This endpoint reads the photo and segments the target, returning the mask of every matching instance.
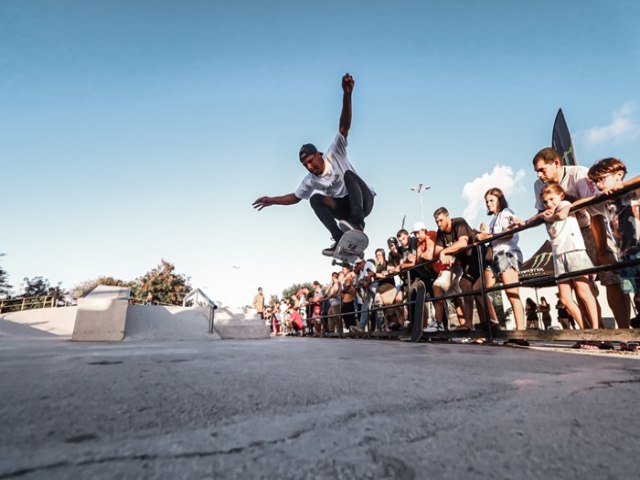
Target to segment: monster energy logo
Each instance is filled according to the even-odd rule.
[[[531,269],[542,269],[542,267],[550,261],[552,257],[552,253],[550,252],[546,252],[538,254],[534,257],[533,262]]]

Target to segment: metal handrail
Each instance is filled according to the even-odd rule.
[[[453,294],[447,294],[435,297],[427,297],[424,302],[432,302],[449,299],[481,295],[486,312],[486,294],[515,287],[535,286],[553,281],[557,283],[559,281],[609,270],[619,270],[626,267],[640,265],[640,259],[597,266],[570,273],[563,274],[558,276],[552,275],[523,279],[517,282],[508,284],[499,284],[493,287],[487,288],[484,279],[484,275],[480,274],[481,288],[471,291]],[[542,225],[544,221],[540,220],[493,235],[489,238],[470,243],[465,249],[476,248],[478,252],[479,271],[483,273],[484,267],[481,252],[481,246],[497,239],[510,236],[523,231]],[[640,188],[636,185],[631,185],[612,193],[598,195],[591,199],[582,202],[578,205],[573,205],[569,211],[573,212],[622,196],[630,191]],[[409,299],[417,286],[411,282],[411,271],[420,268],[428,267],[438,260],[425,261],[398,272],[373,281],[370,283],[378,283],[386,279],[405,273],[407,274],[408,293]],[[409,317],[413,322],[422,321],[422,316],[418,318],[415,310],[420,308],[416,301],[406,301],[401,303],[371,308],[359,311],[369,313],[390,308],[415,306],[409,310]],[[492,331],[488,315],[486,315],[486,330],[490,341],[492,341]],[[341,314],[325,315],[326,319]]]
[[[54,295],[46,295],[44,296],[19,297],[7,299],[0,299],[0,313],[5,313],[42,308],[50,308],[58,306],[54,304]],[[56,300],[60,300],[59,296]]]

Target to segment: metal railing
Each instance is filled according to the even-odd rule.
[[[486,266],[482,253],[482,246],[504,237],[509,237],[517,233],[537,227],[545,223],[541,220],[494,235],[490,238],[474,242],[468,245],[465,250],[476,249],[480,276],[480,288],[460,293],[435,296],[428,296],[425,282],[416,274],[417,279],[412,282],[411,277],[411,272],[417,269],[431,266],[436,260],[421,263],[373,282],[378,283],[386,279],[402,274],[407,274],[406,300],[402,303],[387,305],[356,311],[355,315],[366,313],[375,315],[375,312],[398,307],[406,308],[408,312],[409,330],[399,334],[409,335],[412,341],[418,341],[424,336],[422,327],[425,304],[445,300],[474,296],[482,299],[485,315],[485,323],[483,333],[487,335],[489,343],[493,340],[494,333],[487,310],[487,294],[517,287],[536,287],[569,279],[602,272],[619,270],[627,267],[640,265],[639,259],[602,265],[556,276],[552,275],[546,275],[530,278],[521,278],[518,282],[503,284],[498,281],[497,286],[487,287],[485,283],[484,272]],[[574,212],[622,196],[631,191],[640,188],[632,185],[610,194],[602,194],[571,208],[570,212]],[[372,337],[371,332],[363,332],[352,336],[360,336],[364,335],[368,338]],[[342,317],[341,313],[330,315],[324,315],[323,318]],[[447,332],[451,336],[468,335],[468,332],[461,333]],[[345,336],[343,332],[339,336]]]
[[[0,300],[0,313],[6,313],[26,310],[48,308],[56,307],[58,302],[64,302],[64,301],[51,295],[43,296],[20,297]]]

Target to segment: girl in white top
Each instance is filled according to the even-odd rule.
[[[519,270],[523,260],[522,253],[518,246],[518,234],[514,235],[493,240],[491,244],[493,251],[493,260],[490,269],[484,269],[485,285],[489,288],[495,285],[497,275],[501,282],[506,285],[519,282]],[[515,217],[514,212],[508,208],[508,203],[502,191],[498,188],[491,188],[485,194],[485,202],[488,214],[493,215],[488,232],[481,232],[477,235],[479,240],[490,238],[494,235],[508,230],[511,226]],[[508,298],[512,307],[517,330],[525,330],[524,308],[519,295],[518,286],[505,289]]]
[[[554,182],[544,185],[540,193],[540,197],[546,209],[531,219],[527,223],[539,218],[545,220],[548,233],[551,240],[555,277],[567,273],[574,272],[594,267],[587,254],[580,228],[575,216],[570,213],[571,203],[565,200],[565,193],[562,187]],[[562,302],[578,324],[583,330],[584,324],[581,312],[572,295],[572,287],[577,296],[585,305],[592,328],[598,329],[599,323],[596,300],[592,293],[587,275],[583,275],[569,279],[558,280],[559,296]]]

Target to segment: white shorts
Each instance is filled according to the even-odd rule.
[[[440,288],[445,292],[449,294],[457,294],[462,292],[459,286],[459,282],[463,272],[459,264],[454,264],[449,269],[441,271],[436,279],[433,283],[433,285]]]

